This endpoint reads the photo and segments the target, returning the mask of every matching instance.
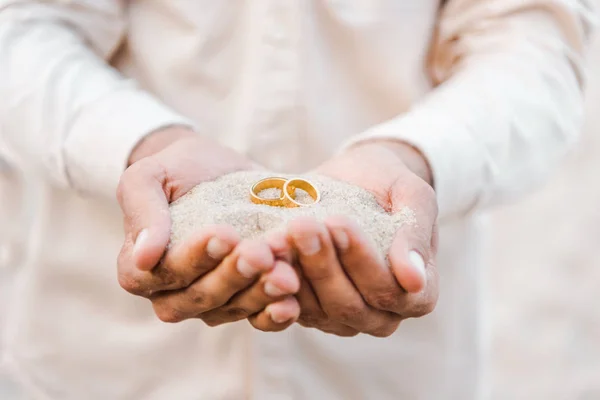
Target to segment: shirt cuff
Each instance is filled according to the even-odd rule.
[[[126,167],[131,153],[141,139],[153,132],[172,125],[185,125],[193,127],[193,123],[170,109],[148,93],[134,88],[130,88],[110,93],[84,108],[71,127],[64,149],[65,168],[71,187],[85,194],[98,194],[105,197],[114,198],[120,178]]]
[[[375,126],[352,138],[341,147],[344,149],[363,142],[381,139],[403,141],[418,149],[425,157],[432,170],[433,180],[438,202],[440,220],[466,214],[476,206],[483,191],[485,172],[485,161],[480,146],[468,132],[468,128],[456,122],[452,117],[441,112],[433,113],[416,109],[391,120]]]

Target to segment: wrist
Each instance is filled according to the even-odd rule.
[[[154,155],[169,146],[175,142],[180,140],[194,137],[198,137],[198,134],[189,127],[181,125],[171,126],[157,130],[149,134],[139,141],[132,151],[128,160],[128,166],[138,161],[143,158]]]

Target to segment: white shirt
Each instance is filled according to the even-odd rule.
[[[517,196],[545,178],[578,135],[582,118],[582,59],[590,26],[590,0],[450,0],[441,14],[437,0],[195,0],[110,0],[0,1],[0,175],[3,179],[0,230],[4,269],[2,365],[28,398],[65,400],[122,399],[473,399],[483,394],[482,372],[485,337],[481,317],[482,291],[479,247],[482,239],[476,214],[486,206]],[[145,134],[174,123],[189,124],[274,170],[301,172],[317,165],[347,144],[379,136],[405,140],[422,150],[432,166],[442,221],[439,262],[443,290],[436,312],[424,318],[406,321],[392,338],[380,339],[365,336],[343,339],[297,326],[278,334],[259,333],[243,322],[211,329],[196,320],[170,326],[157,321],[148,302],[123,292],[116,280],[116,257],[124,236],[114,192],[131,150]]]

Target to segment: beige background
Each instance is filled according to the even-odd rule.
[[[582,143],[547,186],[519,203],[494,212],[493,217],[494,234],[489,255],[492,267],[489,273],[492,300],[491,327],[494,335],[492,356],[494,387],[494,400],[600,400],[600,36],[596,36],[590,56],[586,127]]]

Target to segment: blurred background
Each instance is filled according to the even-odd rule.
[[[589,74],[589,88],[587,96],[587,119],[582,142],[548,184],[519,203],[494,211],[491,217],[494,233],[489,243],[488,257],[491,267],[488,271],[492,306],[489,321],[493,336],[491,366],[494,400],[600,400],[600,35],[597,34],[590,53]]]

